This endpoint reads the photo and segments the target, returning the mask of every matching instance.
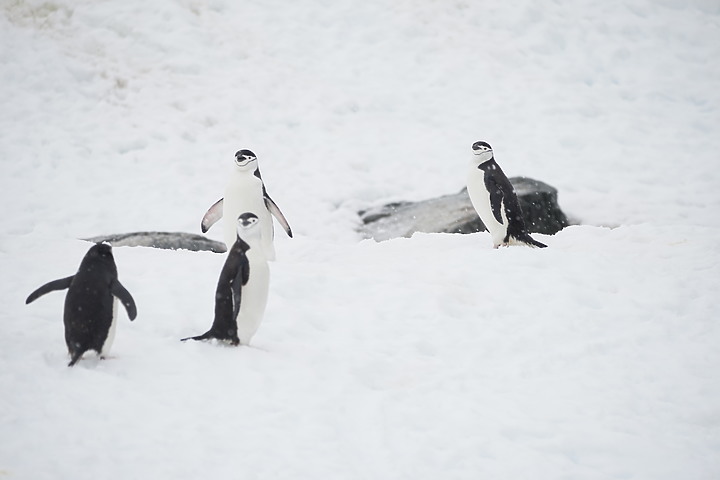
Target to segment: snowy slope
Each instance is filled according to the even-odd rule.
[[[0,241],[0,333],[0,478],[36,479],[65,478],[348,478],[714,479],[720,477],[720,365],[717,293],[720,289],[720,135],[720,8],[716,1],[500,2],[365,1],[234,2],[227,0],[127,0],[123,2],[13,0],[0,3],[0,80],[5,98],[0,113],[0,200],[6,207]],[[123,312],[111,359],[99,362],[92,354],[68,370],[62,330],[62,294],[56,292],[26,307],[23,300],[39,284],[74,273],[88,245],[77,238],[138,230],[198,231],[201,215],[221,194],[232,153],[242,147],[257,152],[267,187],[298,235],[290,240],[278,229],[268,311],[251,349],[180,343],[179,338],[204,331],[211,323],[215,283],[224,259],[222,255],[136,248],[114,248],[121,279],[138,303],[138,318],[130,324]],[[417,200],[461,189],[472,142],[488,140],[507,174],[536,177],[559,188],[562,209],[582,223],[551,237],[537,236],[549,249],[492,249],[489,235],[421,235],[379,243],[358,239],[356,210],[396,200]],[[219,225],[209,235],[222,238]]]

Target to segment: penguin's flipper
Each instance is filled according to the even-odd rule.
[[[114,296],[118,298],[124,306],[127,312],[128,316],[131,321],[135,319],[137,314],[136,306],[133,298],[129,292],[125,288],[117,279],[111,285],[111,292]]]
[[[240,270],[238,274],[238,277],[241,281],[241,285],[246,285],[249,280],[250,273],[250,269],[249,264],[250,263],[244,262],[241,266]]]
[[[291,228],[289,224],[277,205],[266,192],[264,196],[264,201],[267,208],[270,212],[277,220],[281,225],[286,232],[291,239],[293,236]]]
[[[489,189],[490,204],[493,215],[499,224],[504,224],[503,219],[502,211],[503,207],[503,195],[499,187],[493,185],[493,187]]]
[[[236,319],[239,313],[241,305],[242,297],[242,288],[239,284],[235,284],[232,288],[232,318]],[[240,282],[240,274],[238,274],[238,279],[237,277],[236,282]],[[230,325],[228,331],[234,328],[234,326]]]
[[[68,289],[74,277],[74,275],[64,278],[52,281],[40,287],[31,293],[27,298],[25,302],[27,304],[32,302],[41,296],[53,291]]]
[[[222,218],[223,214],[223,197],[210,207],[203,217],[201,223],[201,231],[205,233],[218,221]]]
[[[239,313],[242,299],[242,287],[247,284],[249,277],[249,265],[247,262],[243,262],[239,267],[238,271],[232,282],[231,288],[232,306],[233,315],[232,318],[236,319]]]

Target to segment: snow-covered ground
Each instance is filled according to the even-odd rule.
[[[0,201],[4,207],[0,249],[0,479],[226,478],[231,479],[715,479],[720,478],[720,333],[717,299],[720,277],[720,5],[716,0],[501,2],[407,0],[327,1],[137,0],[1,0],[0,5]],[[198,231],[202,214],[220,196],[234,152],[243,147],[257,152],[266,185],[297,234],[290,240],[278,228],[267,315],[250,349],[179,343],[179,338],[204,332],[212,321],[214,291],[223,255],[126,247],[114,249],[121,280],[136,299],[139,317],[131,324],[123,311],[111,358],[101,362],[91,354],[69,370],[62,324],[63,293],[53,293],[26,307],[25,297],[43,282],[73,274],[89,245],[78,238],[139,230]],[[492,249],[489,235],[422,234],[380,243],[359,240],[356,210],[397,200],[416,200],[458,191],[463,185],[472,142],[489,140],[506,174],[531,176],[559,188],[561,208],[580,224],[541,239],[549,249]],[[209,236],[221,239],[219,224]]]

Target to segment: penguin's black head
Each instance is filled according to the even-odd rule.
[[[235,161],[236,165],[242,168],[248,167],[253,164],[257,161],[257,157],[252,151],[245,149],[238,151],[235,155]]]
[[[117,275],[117,270],[116,268],[111,245],[107,243],[96,243],[86,253],[81,262],[79,269],[80,272],[103,271],[110,275]]]
[[[88,254],[102,258],[108,258],[112,259],[113,258],[111,245],[107,243],[98,243],[89,249]]]

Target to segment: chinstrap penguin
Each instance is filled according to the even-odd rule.
[[[468,192],[473,206],[492,237],[494,248],[516,244],[520,244],[542,248],[547,246],[533,239],[529,234],[525,225],[521,208],[516,194],[512,185],[495,160],[492,148],[489,144],[483,141],[479,141],[472,145],[473,155],[467,181]]]
[[[238,216],[236,224],[236,241],[229,250],[216,287],[214,320],[210,330],[201,335],[182,339],[182,341],[215,339],[227,342],[233,345],[248,345],[261,324],[267,302],[269,285],[269,268],[262,245],[261,225],[257,214],[245,212]]]
[[[117,320],[117,298],[123,303],[130,321],[135,319],[137,312],[134,300],[118,279],[117,269],[110,245],[101,243],[93,245],[83,258],[76,274],[68,277],[52,281],[40,287],[31,293],[26,300],[26,305],[52,291],[67,289],[64,307],[65,340],[71,359],[68,366],[72,366],[89,350],[95,350],[102,358],[108,354],[114,338]]]
[[[226,187],[224,197],[211,206],[204,216],[201,223],[201,229],[204,234],[221,218],[225,217],[224,228],[224,240],[229,250],[236,238],[236,220],[242,212],[255,212],[258,216],[261,231],[262,247],[265,251],[266,258],[271,261],[275,259],[275,253],[273,243],[274,231],[272,216],[274,216],[282,226],[289,237],[292,237],[292,231],[286,219],[278,207],[268,194],[260,173],[256,156],[252,151],[244,149],[235,153],[235,162]]]

